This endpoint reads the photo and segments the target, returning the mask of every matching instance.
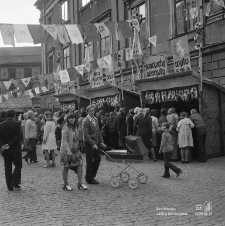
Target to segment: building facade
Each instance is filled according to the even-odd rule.
[[[132,10],[136,7],[142,16],[142,23],[145,22],[146,26],[146,34],[143,43],[143,49],[144,55],[157,55],[164,54],[167,56],[169,73],[174,74],[174,69],[172,51],[171,40],[187,35],[189,44],[192,70],[199,73],[199,51],[195,49],[195,45],[194,37],[196,33],[195,26],[198,21],[203,25],[204,29],[202,53],[203,55],[202,61],[203,75],[222,85],[225,85],[225,55],[223,52],[225,47],[224,40],[224,33],[222,27],[224,23],[224,7],[214,4],[210,4],[210,15],[205,17],[208,0],[37,0],[35,6],[39,9],[41,14],[40,19],[40,24],[72,24],[97,23],[111,21],[121,21],[130,19]],[[58,68],[57,57],[57,51],[60,50],[62,55],[61,66],[64,69],[84,63],[85,54],[85,47],[83,43],[78,45],[73,44],[63,45],[48,35],[48,42],[42,45],[42,55],[43,69],[42,74],[46,74],[54,72]],[[123,40],[117,41],[114,36],[108,36],[94,43],[90,43],[90,48],[93,53],[93,60],[95,60],[124,48],[131,47],[132,43],[131,38]],[[123,88],[127,90],[138,91],[138,88],[133,86],[132,81],[131,62],[126,62],[123,72]],[[155,35],[157,38],[157,46],[150,45],[146,39]],[[115,73],[117,86],[121,87],[121,77],[118,71]],[[81,85],[81,92],[89,87],[89,83],[85,80]],[[197,13],[193,19],[191,12],[192,8],[197,8]]]

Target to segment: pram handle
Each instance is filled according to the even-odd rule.
[[[107,153],[101,149],[99,147],[98,150],[102,152],[110,159],[119,167],[121,167],[107,154],[109,153]]]

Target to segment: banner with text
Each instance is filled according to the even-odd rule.
[[[93,88],[98,87],[104,85],[102,72],[100,71],[93,71],[90,75],[90,79],[89,81],[92,89]]]

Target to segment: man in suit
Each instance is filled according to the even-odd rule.
[[[88,113],[87,117],[83,120],[83,125],[82,123],[84,138],[84,143],[86,155],[86,174],[85,178],[88,184],[99,184],[99,183],[95,178],[100,164],[101,158],[100,151],[98,148],[99,145],[104,148],[107,146],[103,143],[103,139],[101,135],[98,120],[95,116],[94,118],[95,109],[94,106],[91,105],[87,107],[87,113]]]
[[[20,126],[20,122],[18,122],[14,119],[15,117],[15,111],[10,109],[7,113],[7,119],[3,122],[0,125],[0,146],[2,150],[2,154],[4,158],[5,172],[6,183],[8,188],[10,191],[14,189],[19,190],[21,189],[20,185],[21,181],[22,158],[22,157],[20,141],[22,134]],[[12,163],[13,163],[15,167],[13,173],[12,172]]]

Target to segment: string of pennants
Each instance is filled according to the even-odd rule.
[[[106,37],[111,34],[115,34],[116,39],[120,40],[132,37],[136,39],[135,34],[132,30],[131,23],[140,34],[141,40],[146,36],[146,27],[145,22],[139,25],[138,20],[134,19],[125,21],[85,24],[52,25],[37,25],[15,24],[0,24],[0,28],[4,44],[7,45],[15,45],[14,35],[16,38],[17,43],[33,43],[35,44],[48,42],[47,41],[45,30],[56,40],[58,39],[62,44],[66,44],[70,42],[76,44],[99,41],[100,37]],[[8,92],[5,94],[0,96],[0,103],[13,97],[20,97],[24,93],[32,98],[36,95],[47,91],[52,88],[58,90],[60,85],[70,83],[76,81],[76,82],[87,72],[90,74],[88,79],[92,88],[103,85],[103,71],[106,75],[106,82],[115,85],[114,71],[118,70],[118,61],[120,61],[125,68],[125,61],[130,61],[134,52],[134,45],[133,48],[125,48],[115,53],[101,58],[94,61],[90,61],[91,57],[90,56],[89,48],[86,48],[86,56],[85,63],[81,65],[73,67],[69,69],[61,70],[55,73],[48,75],[42,75],[36,76],[36,80],[39,80],[39,85],[36,85],[35,88],[27,89],[28,85],[33,77],[26,78],[10,81],[4,81],[3,83],[8,91],[12,83],[15,85],[16,89]],[[208,3],[206,3],[206,9],[204,15],[209,16],[212,3],[225,7],[223,0],[212,0]],[[157,34],[152,37],[148,38],[148,40],[152,45],[156,46],[157,42]],[[192,17],[197,17],[197,12],[199,8],[195,7],[189,11]],[[47,79],[49,86],[43,84]],[[24,87],[21,89],[21,81]]]

